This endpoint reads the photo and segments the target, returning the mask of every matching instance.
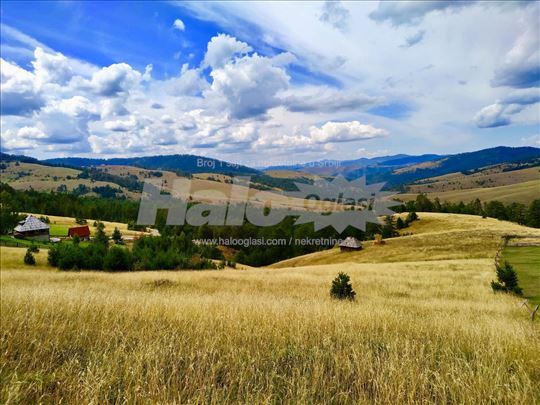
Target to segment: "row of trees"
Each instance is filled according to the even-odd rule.
[[[482,203],[478,198],[466,204],[462,202],[456,203],[446,202],[441,202],[437,197],[432,201],[424,194],[419,194],[416,199],[402,204],[394,209],[402,212],[406,211],[454,213],[476,215],[496,218],[502,220],[507,220],[531,227],[540,228],[540,199],[536,199],[528,205],[515,202],[506,205],[501,202],[496,200]]]
[[[197,246],[183,234],[177,237],[166,236],[158,237],[144,237],[137,240],[131,250],[121,245],[121,238],[120,233],[116,231],[115,245],[109,247],[109,239],[105,233],[102,226],[98,225],[96,234],[91,243],[81,244],[76,237],[72,243],[60,243],[49,248],[48,259],[49,264],[63,270],[96,270],[119,271],[168,269],[213,269],[217,268],[212,259],[224,259],[220,250],[213,246]]]
[[[137,201],[122,199],[107,199],[88,197],[81,198],[75,195],[55,192],[22,191],[16,190],[4,183],[0,183],[0,199],[2,222],[2,233],[5,233],[13,228],[17,221],[17,212],[30,212],[38,214],[65,216],[83,218],[91,218],[99,220],[128,223],[136,221],[139,205]]]

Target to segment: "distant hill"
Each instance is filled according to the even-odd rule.
[[[405,191],[407,186],[420,180],[457,173],[467,176],[494,165],[509,164],[516,167],[503,169],[512,170],[536,166],[540,155],[540,149],[532,147],[507,147],[501,146],[482,150],[452,155],[427,154],[415,156],[401,154],[386,156],[348,160],[324,160],[295,165],[267,167],[264,171],[215,159],[193,155],[166,155],[124,158],[103,159],[74,157],[49,159],[42,161],[30,157],[1,154],[2,162],[21,162],[79,169],[91,167],[110,166],[127,166],[150,170],[172,171],[179,175],[201,174],[248,175],[263,189],[286,190],[296,190],[295,182],[310,182],[309,176],[332,177],[340,174],[351,180],[366,175],[368,183],[385,182],[387,188]],[[291,171],[302,172],[301,176],[291,176]],[[285,171],[290,173],[286,176],[281,175]],[[271,173],[277,173],[274,178]]]
[[[369,172],[378,172],[381,168],[384,173],[390,171],[394,168],[422,163],[428,161],[439,159],[445,157],[441,155],[429,154],[416,156],[401,154],[368,158],[362,158],[350,160],[323,160],[294,165],[272,166],[265,168],[266,172],[290,170],[297,171],[302,171],[321,176],[334,176],[340,174],[348,178],[354,178],[362,176],[366,173],[366,168],[379,168],[375,170],[369,170]]]
[[[349,179],[353,179],[366,175],[368,183],[379,182],[386,182],[388,187],[395,187],[412,183],[418,180],[459,172],[473,172],[492,165],[507,163],[525,163],[540,158],[540,149],[532,147],[506,147],[502,146],[478,151],[449,155],[426,154],[417,156],[403,155],[398,155],[340,161],[324,160],[297,165],[287,166],[274,166],[266,168],[267,173],[277,170],[297,170],[322,176],[331,176],[342,175]]]
[[[517,203],[521,203],[528,206],[531,202],[539,198],[540,183],[540,179],[527,181],[501,186],[471,188],[446,191],[435,191],[426,193],[427,197],[432,200],[438,197],[441,202],[448,202],[457,203],[461,201],[465,202],[469,202],[478,198],[480,201],[485,202],[496,200],[506,204]],[[404,201],[415,200],[418,194],[415,191],[410,193],[398,194],[397,198]]]
[[[275,171],[292,170],[296,171],[300,170],[304,170],[314,174],[322,175],[327,174],[335,174],[343,169],[347,170],[348,169],[364,167],[381,163],[391,160],[398,159],[409,158],[416,163],[415,156],[411,156],[402,154],[386,156],[368,158],[362,158],[350,160],[334,160],[328,159],[292,165],[286,165],[270,166],[265,168],[265,171]],[[439,155],[430,155],[435,157]]]
[[[393,170],[389,173],[377,174],[372,177],[372,181],[386,181],[389,186],[393,185],[408,184],[418,180],[452,173],[474,171],[488,166],[505,163],[511,163],[524,162],[536,159],[540,157],[540,149],[532,147],[497,147],[478,151],[446,156],[441,158],[413,165],[409,165],[404,168]]]
[[[78,158],[80,157],[47,159],[44,162],[57,165],[64,165],[72,167],[85,167],[106,165],[111,166],[133,166],[146,169],[163,170],[179,171],[190,174],[195,173],[205,173],[242,174],[261,174],[258,170],[244,166],[211,158],[192,155],[159,155],[155,156],[124,158],[100,159],[92,158]]]

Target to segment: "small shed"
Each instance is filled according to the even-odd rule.
[[[15,238],[36,240],[49,241],[49,226],[37,218],[29,214],[24,220],[20,221],[14,229],[13,234]]]
[[[89,240],[90,238],[90,230],[89,228],[86,224],[85,226],[73,227],[69,228],[68,231],[68,237],[72,237],[76,235],[82,240]]]
[[[361,244],[356,238],[352,237],[349,236],[339,244],[339,245],[341,252],[350,251],[357,251],[362,249],[362,245]]]

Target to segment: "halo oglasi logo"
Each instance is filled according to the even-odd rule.
[[[176,179],[170,189],[164,189],[161,179],[150,179],[145,181],[137,222],[140,225],[151,225],[155,224],[158,209],[168,209],[166,225],[179,225],[188,224],[193,226],[212,225],[242,225],[246,220],[254,225],[264,227],[278,224],[287,216],[297,216],[295,224],[313,223],[316,231],[330,226],[340,233],[349,225],[364,231],[367,222],[379,223],[378,217],[395,213],[389,208],[399,203],[391,199],[392,193],[380,191],[385,183],[380,183],[367,185],[364,177],[349,182],[344,177],[339,176],[330,181],[324,180],[317,180],[310,184],[295,182],[298,191],[281,194],[265,191],[261,191],[251,187],[251,180],[249,176],[239,176],[232,179],[232,184],[217,183],[208,187],[207,181],[202,188],[200,181],[188,179]]]

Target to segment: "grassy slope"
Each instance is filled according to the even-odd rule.
[[[6,162],[6,168],[1,170],[2,181],[7,182],[17,181],[25,178],[29,180],[43,179],[56,177],[59,180],[65,180],[68,176],[75,178],[81,171],[79,170],[61,167],[54,167],[37,164],[20,162],[17,166],[15,162]]]
[[[540,179],[540,172],[538,167],[516,170],[504,172],[505,165],[499,165],[472,174],[466,175],[462,173],[453,173],[446,175],[421,180],[410,186],[411,193],[453,191],[453,190],[470,189],[484,187],[494,187],[515,184]]]
[[[21,163],[17,166],[14,162],[9,162],[6,169],[1,170],[1,174],[2,182],[5,182],[15,189],[20,190],[26,190],[33,189],[39,191],[56,191],[60,185],[65,185],[69,192],[81,184],[85,185],[91,188],[99,186],[109,186],[118,189],[122,189],[124,194],[128,195],[127,190],[123,189],[115,183],[99,181],[92,181],[88,179],[77,179],[76,177],[81,171],[79,170],[61,167],[54,167],[30,163]]]
[[[321,177],[307,172],[292,170],[269,170],[264,173],[275,178],[292,179],[301,178],[305,178],[314,180],[321,179]]]
[[[514,267],[518,274],[519,284],[524,289],[524,296],[533,304],[540,304],[540,246],[529,246],[527,247],[508,247],[504,249],[503,256],[504,260],[508,260]]]
[[[483,258],[493,257],[500,243],[500,238],[505,234],[528,235],[540,235],[540,230],[526,227],[505,221],[468,215],[432,213],[419,213],[420,220],[415,222],[401,232],[409,236],[387,239],[385,245],[375,245],[370,241],[362,243],[364,247],[361,251],[349,252],[342,252],[337,248],[332,249],[290,259],[274,264],[270,267],[278,268],[322,264],[354,262],[358,263],[411,261],[426,260],[445,260]]]
[[[540,183],[540,179],[509,185],[496,187],[467,189],[441,192],[429,192],[427,194],[430,199],[437,197],[442,201],[457,202],[461,201],[466,202],[472,201],[478,198],[483,201],[498,200],[505,203],[519,202],[527,204],[534,200],[539,198]],[[406,193],[397,195],[398,198],[405,201],[415,199],[417,194]]]
[[[81,184],[91,187],[108,185],[121,190],[123,195],[134,200],[140,199],[140,193],[132,192],[114,183],[84,179],[67,179],[67,176],[76,177],[80,171],[66,168],[51,167],[37,164],[22,163],[18,166],[11,162],[6,170],[2,170],[2,181],[8,183],[11,187],[20,190],[56,191],[60,185],[66,185],[69,192]],[[192,177],[190,190],[193,195],[193,200],[210,203],[221,204],[227,201],[230,194],[232,185],[222,182],[231,178],[229,176],[219,175],[199,174]],[[315,207],[312,199],[308,204],[304,199],[287,197],[277,192],[261,191],[251,187],[248,194],[253,205],[262,205],[270,201],[273,207],[299,209],[324,209],[335,206],[327,202],[321,202],[319,207]],[[149,170],[131,166],[103,166],[99,168],[111,174],[120,176],[135,175],[140,182],[151,177],[153,172],[159,172],[163,175],[160,178],[165,190],[173,192],[175,180],[186,179],[173,172],[160,170]],[[240,186],[241,194],[232,196],[231,202],[240,202],[246,187]],[[213,177],[221,181],[205,180],[209,177]]]
[[[501,233],[537,233],[510,223],[474,217],[434,214],[420,214],[421,220],[408,230],[416,234],[399,239],[423,238],[423,249],[416,250],[416,261],[387,263],[383,256],[390,259],[407,254],[398,243],[386,245],[378,263],[337,263],[292,268],[181,272],[150,272],[111,274],[93,272],[63,273],[46,267],[44,250],[37,255],[37,268],[31,270],[21,264],[24,249],[1,248],[1,346],[1,402],[100,402],[214,403],[465,403],[534,403],[540,394],[540,343],[538,323],[531,327],[512,296],[492,293],[488,285],[494,275],[492,254]],[[457,259],[433,261],[431,245],[446,233],[446,256],[467,248],[452,235],[465,229],[478,231],[485,243],[477,245]],[[339,270],[349,273],[359,297],[355,303],[334,302],[328,297],[330,282]]]

